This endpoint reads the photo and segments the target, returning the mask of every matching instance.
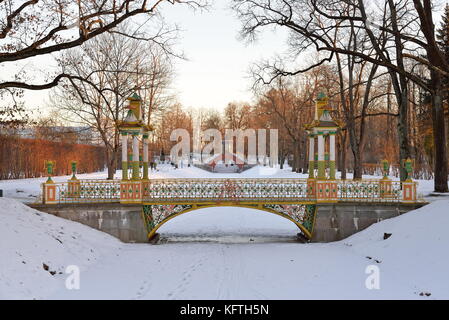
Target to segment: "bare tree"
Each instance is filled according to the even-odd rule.
[[[206,5],[207,0],[192,1],[187,0],[69,0],[1,0],[0,5],[0,65],[7,62],[16,62],[77,47],[88,41],[106,32],[112,33],[117,31],[116,26],[139,15],[146,16],[148,22],[161,16],[160,12],[165,5],[184,4],[193,8],[198,8]],[[73,75],[62,72],[47,74],[46,79],[43,83],[33,83],[32,78],[27,72],[18,70],[15,74],[13,79],[0,79],[0,97],[10,100],[0,106],[0,122],[17,123],[20,119],[20,113],[23,113],[23,107],[16,101],[23,94],[23,90],[40,90],[52,88],[58,85],[62,79],[73,79],[82,80]],[[138,39],[142,38],[140,34],[126,34],[126,36]],[[156,34],[154,41],[161,35]],[[164,47],[163,42],[160,47]]]
[[[432,16],[433,8],[430,0],[404,0],[396,1],[390,0],[368,1],[361,0],[339,1],[317,0],[300,1],[284,0],[264,0],[260,1],[234,0],[236,11],[243,24],[242,35],[250,40],[257,36],[259,29],[269,26],[278,26],[290,31],[294,40],[292,48],[296,56],[312,48],[323,55],[318,62],[288,71],[280,60],[261,67],[266,77],[258,77],[260,82],[269,83],[276,77],[302,73],[334,60],[336,54],[349,55],[387,70],[390,75],[398,106],[398,131],[400,160],[411,156],[408,132],[409,93],[408,88],[410,81],[422,87],[432,95],[434,117],[433,118],[435,139],[439,141],[445,137],[444,122],[440,100],[440,76],[448,74],[447,61],[443,61],[441,51],[436,44]],[[435,191],[448,192],[447,155],[444,142],[435,146],[435,152],[439,159],[435,161]],[[369,40],[369,46],[349,47],[341,44],[340,40],[351,34],[352,29],[361,31]],[[431,75],[431,81],[421,77],[408,67],[409,61],[418,62],[428,68]],[[329,37],[337,28],[339,31],[335,41],[331,41]],[[405,173],[403,169],[401,175],[404,179]]]
[[[425,39],[423,46],[426,54],[424,59],[421,57],[411,57],[429,68],[430,72],[430,79],[428,88],[431,95],[432,109],[432,117],[434,136],[435,160],[435,191],[444,192],[448,192],[448,162],[447,141],[443,103],[447,88],[445,88],[443,79],[449,72],[449,61],[447,60],[443,50],[437,43],[435,32],[435,26],[433,20],[433,10],[432,1],[428,0],[412,0],[418,14],[420,22],[420,29]]]
[[[156,87],[159,82],[159,78],[167,78],[171,75],[164,74],[161,70],[167,71],[172,69],[161,69],[159,65],[155,66],[156,61],[151,55],[147,54],[154,43],[122,36],[130,33],[124,26],[118,33],[105,34],[90,42],[78,48],[67,51],[60,59],[60,63],[65,73],[75,75],[76,79],[70,78],[60,87],[55,92],[60,98],[55,107],[64,111],[67,119],[95,128],[99,134],[106,148],[106,158],[108,165],[108,178],[112,179],[116,170],[117,160],[120,144],[118,124],[124,117],[126,99],[135,91],[144,94],[145,102],[148,98],[147,92],[159,91],[165,89]],[[149,122],[151,109],[149,109],[149,104],[144,102],[144,110]],[[151,82],[147,82],[147,79],[155,79]]]
[[[250,114],[251,108],[250,104],[233,102],[228,104],[224,111],[225,115],[225,124],[226,128],[235,130],[239,129],[243,130],[249,128],[250,124]]]
[[[177,142],[171,140],[170,138],[173,131],[177,129],[184,129],[188,131],[191,137],[193,132],[193,124],[191,116],[183,109],[182,105],[178,103],[175,103],[164,110],[162,114],[161,119],[156,125],[156,131],[155,133],[158,139],[158,143],[161,149],[161,153],[165,154],[169,153],[172,146],[174,146]]]
[[[293,156],[292,170],[296,172],[301,172],[305,171],[307,167],[306,156],[307,147],[306,149],[307,137],[305,131],[305,126],[313,121],[314,100],[326,75],[319,70],[315,70],[297,78],[295,82],[280,78],[275,81],[261,96],[258,103],[259,112],[265,113],[270,116],[270,128],[280,130],[280,146],[281,164],[285,159],[287,149]]]
[[[143,101],[142,105],[143,111],[143,119],[146,124],[151,127],[159,120],[164,110],[174,102],[174,97],[170,90],[174,74],[173,59],[179,56],[177,55],[174,56],[170,49],[170,54],[167,54],[163,49],[158,46],[151,45],[146,47],[144,54],[146,57],[147,62],[143,69],[139,67],[136,69],[139,70],[137,82],[141,84],[139,89],[139,93]]]

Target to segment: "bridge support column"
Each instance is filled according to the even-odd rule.
[[[128,137],[128,133],[123,131],[122,132],[122,176],[122,180],[128,180],[128,164],[127,153],[128,145],[127,147]]]
[[[143,167],[142,188],[142,197],[146,199],[149,195],[149,149],[148,132],[144,132],[143,137]]]
[[[309,179],[314,179],[315,177],[315,157],[314,159],[315,153],[315,135],[311,134],[309,134]]]
[[[132,178],[130,181],[128,174],[128,161],[127,147],[128,135],[130,131],[122,131],[122,180],[120,184],[120,203],[126,204],[137,203],[141,203],[142,201],[144,188],[140,179],[139,158],[139,143],[138,139],[139,131],[131,131],[133,139],[132,150]]]
[[[330,139],[329,146],[330,150],[329,157],[330,178],[330,179],[335,181],[336,177],[336,132],[330,132],[329,135],[329,141]]]
[[[148,180],[149,176],[148,177],[149,161],[149,152],[148,147],[149,149],[148,133],[145,132],[143,135],[143,178],[141,179],[146,180]]]
[[[326,175],[325,171],[326,167],[325,163],[325,142],[323,133],[319,132],[321,133],[318,133],[318,179],[326,179]]]
[[[139,163],[140,165],[139,158],[139,146],[138,133],[133,133],[132,135],[133,139],[132,152],[133,150],[132,159],[132,180],[136,181],[140,179],[140,174]]]

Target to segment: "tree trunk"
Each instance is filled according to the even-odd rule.
[[[284,165],[287,154],[288,154],[285,149],[284,144],[285,143],[281,143],[279,147],[279,153],[280,169],[282,170],[284,169]]]
[[[435,180],[434,184],[435,192],[448,192],[448,158],[446,146],[446,138],[445,121],[443,105],[443,94],[441,77],[438,73],[434,72],[432,74],[432,87],[436,90],[432,95],[432,120],[433,126],[434,148],[435,159],[434,164]]]
[[[354,180],[358,180],[362,179],[363,171],[363,166],[361,153],[353,151],[354,161],[354,174],[353,178]]]
[[[398,123],[399,156],[400,168],[400,175],[401,181],[405,180],[407,176],[406,170],[402,165],[401,161],[411,157],[410,148],[408,118],[409,101],[408,88],[408,80],[406,76],[402,74],[398,74],[392,70],[389,70],[398,105],[399,112]],[[401,70],[405,70],[405,66],[403,52],[404,46],[401,38],[399,34],[400,31],[398,21],[397,7],[398,5],[396,1],[388,0],[388,4],[391,14],[391,23],[393,31],[396,33],[394,37],[396,56],[396,64]]]
[[[106,153],[106,157],[108,168],[108,180],[113,180],[116,170],[117,151],[113,151],[107,150]]]
[[[298,145],[299,145],[298,141],[294,140],[293,143],[293,155],[292,168],[292,172],[298,172],[299,168],[298,169],[299,159]]]
[[[297,173],[301,173],[301,158],[300,145],[298,142],[296,150],[295,165],[295,172]]]
[[[109,164],[108,167],[108,178],[106,179],[111,180],[115,179],[114,178],[115,170],[116,172],[115,166],[114,166],[111,164]]]
[[[411,157],[410,148],[409,136],[408,131],[408,109],[409,105],[408,96],[408,91],[404,85],[401,95],[399,103],[398,129],[399,151],[399,155],[400,177],[401,181],[405,180],[407,176],[405,169],[402,165],[402,161]]]
[[[358,180],[362,179],[363,170],[362,161],[362,157],[360,145],[358,141],[357,142],[357,137],[355,129],[355,122],[353,118],[350,118],[347,124],[348,131],[349,135],[349,139],[352,153],[353,153],[354,162],[353,167],[353,178],[354,180]]]
[[[307,165],[305,159],[307,159],[307,143],[303,140],[305,139],[301,139],[301,141],[298,147],[299,163],[299,170],[296,172],[301,173],[306,173],[306,167]]]

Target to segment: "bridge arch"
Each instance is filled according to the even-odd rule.
[[[208,208],[221,207],[233,207],[253,209],[270,213],[284,218],[294,223],[299,228],[306,238],[310,239],[312,238],[316,215],[316,204],[312,203],[298,203],[290,204],[280,203],[276,204],[246,203],[213,203],[191,204],[155,204],[149,203],[143,205],[142,215],[148,232],[148,238],[151,240],[156,234],[158,229],[171,220],[179,216],[190,212]]]

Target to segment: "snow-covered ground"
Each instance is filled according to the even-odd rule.
[[[165,224],[159,231],[165,240],[161,245],[124,244],[109,236],[77,223],[68,221],[31,209],[15,199],[0,197],[0,299],[244,299],[449,299],[449,293],[449,234],[446,229],[449,224],[449,200],[434,201],[430,205],[396,218],[381,222],[341,242],[328,244],[302,244],[291,241],[298,231],[293,223],[265,212],[241,208],[216,208],[199,210],[178,217]],[[15,189],[23,190],[25,194],[38,194],[40,179],[29,179],[15,183],[0,181],[0,188],[5,189],[7,195],[23,201],[28,198],[16,194]],[[174,170],[163,168],[152,177],[202,177],[211,175],[195,168]],[[65,283],[70,274],[65,273],[66,267],[71,265],[80,267],[80,290],[67,290]],[[366,288],[367,270],[379,271],[380,290],[370,290]],[[266,176],[256,168],[242,174],[247,177]],[[281,177],[299,176],[286,170],[275,175]],[[384,241],[384,233],[392,233],[391,237]],[[56,181],[67,179],[59,176]]]
[[[122,245],[119,241],[106,234],[97,231],[83,225],[49,215],[30,208],[16,200],[5,198],[0,198],[0,299],[15,299],[19,298],[36,299],[46,298],[59,288],[61,280],[65,278],[64,273],[67,265],[76,264],[82,270],[121,249]]]

